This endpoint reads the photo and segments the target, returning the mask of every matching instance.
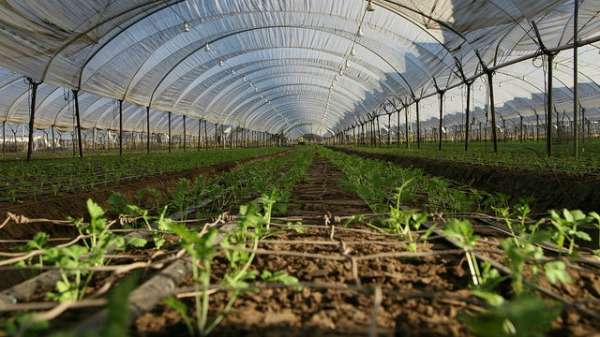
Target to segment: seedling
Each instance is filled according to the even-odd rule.
[[[548,304],[542,300],[532,295],[521,295],[509,301],[503,300],[487,309],[483,312],[473,315],[466,315],[461,317],[461,319],[475,336],[480,337],[507,337],[511,336],[528,337],[543,337],[552,327],[552,323],[561,311],[561,305],[554,303]]]
[[[579,210],[570,211],[566,209],[563,209],[562,216],[557,212],[553,210],[550,212],[551,218],[551,222],[556,230],[553,236],[553,240],[559,248],[564,248],[565,240],[568,241],[568,255],[573,255],[575,243],[576,238],[587,241],[591,241],[591,237],[585,232],[578,229],[580,225],[588,223],[590,220],[584,213]]]
[[[471,223],[467,220],[451,219],[446,225],[443,231],[446,236],[453,241],[464,250],[468,265],[471,273],[472,281],[475,286],[479,286],[481,283],[481,276],[477,261],[472,252],[475,247],[478,238],[474,233]]]

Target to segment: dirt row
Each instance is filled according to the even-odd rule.
[[[21,203],[0,203],[0,215],[3,221],[7,212],[28,217],[34,219],[40,218],[45,219],[61,220],[69,217],[87,217],[86,200],[90,198],[97,202],[102,206],[106,206],[106,201],[113,192],[119,192],[128,200],[136,200],[136,193],[142,189],[152,188],[164,194],[173,190],[180,179],[186,178],[192,180],[199,176],[212,177],[230,171],[239,165],[255,161],[286,155],[288,151],[262,156],[258,156],[212,165],[174,173],[165,173],[160,175],[142,178],[105,186],[99,186],[92,191],[76,192],[67,192],[45,198],[41,198],[35,201],[31,200]],[[65,234],[65,228],[61,228],[54,225],[34,224],[24,226],[12,225],[5,226],[0,233],[0,239],[16,239],[29,238],[37,232],[44,231],[53,236]]]
[[[447,160],[428,158],[404,157],[400,155],[368,153],[362,151],[343,148],[332,147],[333,150],[356,155],[366,158],[382,160],[398,164],[402,166],[418,168],[433,176],[440,176],[491,193],[500,192],[512,197],[515,202],[521,198],[534,197],[532,205],[536,210],[543,212],[549,209],[558,208],[580,209],[586,211],[598,210],[600,203],[600,179],[596,176],[586,176],[555,172],[537,172],[529,170],[486,165],[476,165]]]
[[[346,227],[332,220],[336,217],[370,213],[369,207],[357,196],[342,189],[339,184],[343,174],[323,158],[316,157],[309,171],[307,179],[295,187],[288,214],[289,218],[304,218],[304,232],[284,230],[261,242],[259,248],[264,252],[258,255],[253,265],[259,273],[263,270],[285,271],[307,286],[300,290],[288,288],[268,287],[241,296],[234,305],[234,309],[212,335],[219,336],[431,336],[469,336],[468,331],[459,318],[469,311],[481,310],[483,303],[470,295],[468,267],[463,254],[441,237],[434,237],[426,244],[419,245],[419,257],[398,257],[407,251],[399,238],[383,233],[361,223],[355,223]],[[136,319],[134,326],[136,336],[166,336],[185,332],[185,328],[177,314],[164,306],[160,306]],[[568,310],[556,323],[553,335],[592,336],[599,327],[573,310]],[[578,270],[575,274],[578,284],[552,290],[568,294],[570,298],[582,298],[597,302],[600,295],[593,292],[600,284],[600,277],[592,272]],[[228,300],[223,292],[211,297],[211,309],[222,308]],[[498,239],[492,231],[481,228],[488,235],[482,242],[482,248],[489,248],[488,244],[497,245]],[[217,259],[213,268],[216,274],[223,273],[228,263],[225,259]],[[183,287],[192,283],[189,279]],[[507,285],[503,292],[508,295]]]
[[[296,289],[275,284],[261,286],[257,290],[243,293],[234,304],[233,309],[211,335],[218,336],[449,336],[470,336],[459,318],[468,312],[482,310],[483,303],[472,296],[469,289],[470,278],[463,252],[436,234],[426,243],[420,244],[417,255],[410,255],[400,238],[368,226],[363,220],[345,225],[336,220],[340,217],[370,213],[369,207],[355,194],[344,190],[340,185],[343,174],[324,158],[316,156],[305,179],[293,189],[286,219],[302,219],[302,230],[293,230],[281,219],[277,220],[274,233],[260,243],[257,257],[252,265],[258,271],[284,271],[298,279],[305,287]],[[180,316],[172,309],[161,304],[134,317],[131,334],[138,337],[187,335],[187,330]],[[571,300],[582,299],[590,309],[600,301],[600,277],[598,273],[575,266],[575,284],[551,289]],[[555,323],[551,336],[597,337],[598,322],[569,307]],[[92,316],[98,309],[70,310],[53,323],[53,328],[69,328]],[[228,261],[220,255],[214,260],[212,284],[218,285],[228,267]],[[228,302],[225,292],[218,292],[210,296],[210,316]],[[500,236],[485,228],[478,233],[487,236],[481,240],[482,248],[496,247]],[[183,291],[193,284],[190,275],[170,286]],[[131,254],[147,257],[152,252],[140,251]],[[186,303],[193,309],[193,298],[186,298]],[[146,271],[145,281],[154,274]],[[504,287],[503,294],[507,295],[508,287]]]

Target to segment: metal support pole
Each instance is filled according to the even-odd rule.
[[[214,127],[215,127],[214,130],[214,139],[215,147],[217,147],[220,143],[220,139],[218,139],[218,135],[217,134],[219,125],[217,124],[215,124]]]
[[[397,129],[396,127],[397,135],[397,145],[399,148],[400,144],[400,113],[401,109],[397,109]]]
[[[200,131],[202,131],[202,121],[200,118],[198,121],[198,144],[196,146],[196,150],[199,151],[200,151]]]
[[[553,91],[553,64],[554,54],[548,52],[547,57],[548,72],[547,77],[547,92],[546,99],[547,97],[546,116],[546,145],[547,155],[551,157],[552,151],[552,121]]]
[[[493,87],[493,72],[488,70],[486,73],[487,74],[489,90],[490,105],[490,109],[492,128],[492,132],[493,150],[496,154],[498,152],[497,143],[496,119],[495,110],[494,92]]]
[[[581,121],[582,130],[581,131],[582,134],[581,141],[582,146],[585,142],[586,133],[585,132],[585,108],[582,108],[581,111],[582,116]]]
[[[187,139],[186,134],[186,115],[183,115],[183,145],[184,153],[186,150]]]
[[[579,105],[578,88],[578,24],[579,0],[574,0],[574,30],[573,45],[574,43],[573,52],[574,57],[573,76],[573,84],[574,82],[573,93],[574,97],[573,104],[573,128],[574,150],[575,156],[577,160],[579,157],[579,147],[578,124]]]
[[[387,141],[388,145],[391,145],[391,115],[392,114],[388,113],[388,134]]]
[[[123,146],[123,120],[122,116],[123,108],[123,100],[119,100],[119,155],[122,156],[123,149],[122,144]],[[107,132],[107,143],[108,145],[108,141],[109,135]]]
[[[421,139],[420,117],[419,104],[420,100],[417,100],[415,101],[416,105],[416,115],[417,133],[417,148],[420,149]]]
[[[443,125],[443,115],[444,97],[444,93],[446,93],[442,90],[438,90],[439,98],[439,118],[438,139],[438,151],[442,151],[442,145],[443,129],[442,131]]]
[[[405,134],[406,148],[409,148],[409,127],[408,120],[409,106],[405,106]]]
[[[469,143],[470,119],[470,114],[471,88],[472,82],[466,82],[467,95],[466,110],[465,112],[466,116],[465,123],[465,142],[464,147],[466,153],[468,150]]]
[[[539,141],[540,135],[539,117],[539,114],[536,113],[536,142]]]
[[[80,114],[79,104],[78,97],[78,92],[80,91],[73,89],[75,90],[72,90],[74,98],[75,111],[76,117],[77,132],[79,153],[80,158],[83,158],[83,150],[81,133]]]
[[[6,149],[6,121],[3,121],[2,126],[2,152],[4,156]],[[54,136],[53,138],[53,143],[54,141]]]
[[[207,129],[207,122],[208,121],[204,120],[204,142],[205,148],[208,148],[208,144]]]
[[[375,146],[381,145],[381,130],[379,118],[379,116],[378,114],[376,118],[377,126],[377,131],[375,141]]]
[[[146,143],[147,153],[150,153],[150,141],[151,137],[150,132],[150,116],[149,118],[150,112],[150,108],[148,105],[146,108],[146,123],[147,128],[146,129],[147,133],[146,138]]]
[[[29,78],[29,84],[30,82],[32,93],[31,91],[30,114],[29,127],[28,144],[27,161],[31,160],[33,149],[33,138],[35,118],[36,105],[37,91],[39,83],[40,82],[36,82]]]
[[[520,141],[523,142],[524,142],[524,134],[523,121],[524,117],[521,115],[520,116]]]
[[[172,143],[171,126],[172,112],[168,112],[168,152],[170,153],[172,149]]]

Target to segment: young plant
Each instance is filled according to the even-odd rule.
[[[578,229],[580,225],[588,223],[590,220],[582,211],[578,210],[569,211],[569,210],[563,208],[562,215],[553,210],[550,212],[552,224],[556,230],[553,236],[553,240],[559,248],[563,248],[566,240],[568,243],[568,254],[572,255],[574,251],[575,240],[579,239],[587,241],[591,241],[591,237],[585,232]]]
[[[184,225],[176,223],[170,223],[170,230],[179,237],[184,248],[190,256],[192,267],[192,275],[194,282],[194,289],[197,294],[195,298],[196,320],[196,329],[200,335],[206,335],[209,301],[209,291],[211,271],[211,263],[215,253],[214,239],[217,237],[217,230],[210,230],[205,233],[199,234],[190,230]]]
[[[524,284],[525,279],[524,272],[526,267],[530,265],[531,272],[533,277],[537,277],[543,269],[545,277],[552,283],[570,283],[571,279],[566,269],[566,264],[562,261],[551,261],[544,264],[540,262],[544,256],[542,248],[537,245],[548,238],[549,233],[541,231],[533,235],[525,236],[523,240],[516,242],[511,239],[506,239],[501,242],[501,246],[506,253],[508,261],[508,265],[511,271],[512,288],[515,295],[520,295],[525,291]]]
[[[467,220],[451,219],[446,225],[443,231],[446,236],[464,250],[468,265],[471,273],[472,281],[475,286],[479,286],[481,283],[481,275],[479,270],[478,263],[473,254],[472,251],[475,247],[478,238],[474,233],[471,223]]]
[[[42,251],[46,250],[46,245],[49,239],[49,235],[43,232],[39,232],[34,235],[33,239],[26,243],[26,249],[31,251],[32,250],[38,250]],[[37,262],[35,265],[39,267],[43,267],[44,257],[43,253],[38,256]],[[31,261],[28,262],[31,263]]]
[[[105,257],[108,251],[122,249],[126,244],[124,239],[111,233],[106,219],[104,216],[104,210],[90,199],[87,202],[87,206],[90,217],[90,223],[85,223],[81,220],[74,221],[76,227],[81,235],[86,237],[82,244],[76,244],[64,247],[55,247],[47,249],[44,254],[45,259],[59,268],[61,278],[56,285],[56,293],[49,293],[48,296],[52,299],[62,301],[74,301],[82,298],[86,288],[94,273],[88,269],[106,264]]]
[[[478,337],[507,337],[511,336],[526,337],[543,337],[552,327],[552,323],[561,312],[561,305],[553,303],[548,304],[542,300],[532,295],[524,294],[508,301],[504,300],[491,306],[484,311],[476,314],[462,316],[461,319],[467,326],[472,334]]]

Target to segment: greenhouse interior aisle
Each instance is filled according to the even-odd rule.
[[[330,336],[399,337],[600,337],[600,0],[0,0],[0,337]]]

